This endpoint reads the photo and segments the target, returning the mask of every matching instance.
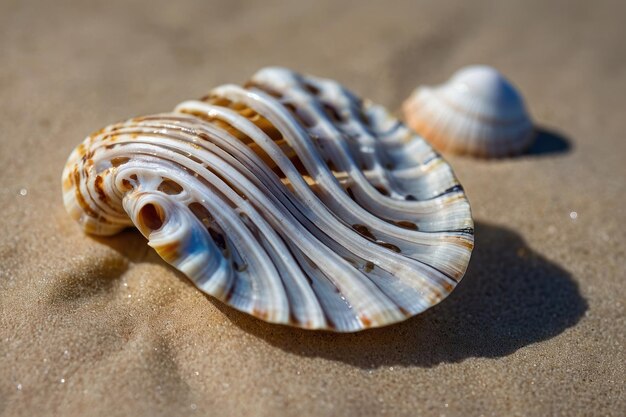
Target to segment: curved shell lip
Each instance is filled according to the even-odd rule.
[[[434,87],[424,86],[418,87],[403,104],[402,109],[408,125],[441,152],[473,156],[481,158],[504,158],[522,154],[530,147],[535,137],[535,128],[521,96],[509,81],[494,69],[489,67],[471,67],[457,71],[446,83]],[[477,94],[476,90],[481,87],[480,83],[464,90],[458,86],[458,79],[463,78],[465,71],[474,72],[488,71],[488,77],[498,77],[487,89],[500,88],[505,91],[498,96],[498,92],[489,91],[485,95]],[[502,100],[510,100],[503,105]]]
[[[474,245],[473,222],[468,199],[447,161],[382,108],[366,100],[357,100],[332,81],[298,75],[297,82],[282,91],[282,99],[233,86],[218,87],[216,101],[182,102],[175,112],[141,117],[100,130],[85,140],[70,156],[63,174],[63,189],[66,207],[88,233],[111,234],[133,222],[165,261],[186,274],[199,289],[234,308],[264,321],[308,330],[349,333],[391,325],[421,313],[444,300],[464,277]],[[309,315],[309,303],[299,310],[297,301],[319,304],[325,316],[321,321]],[[397,196],[410,195],[413,186],[424,195],[404,200]],[[298,276],[309,279],[309,290],[298,287]],[[328,138],[329,152],[318,143],[325,134]],[[166,181],[173,181],[168,193],[161,188]],[[206,115],[186,112],[193,106]],[[374,186],[386,185],[388,195]],[[319,173],[310,176],[312,162]],[[370,188],[378,190],[374,197],[366,191]],[[290,97],[293,88],[303,90]],[[307,117],[317,122],[307,126]],[[307,99],[297,102],[298,93]],[[272,69],[266,75],[272,83]],[[287,69],[283,76],[295,76]],[[358,171],[348,170],[352,162]]]

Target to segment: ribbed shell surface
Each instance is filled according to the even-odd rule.
[[[88,234],[112,235],[134,224],[163,259],[188,276],[200,290],[236,308],[267,321],[306,328],[350,332],[397,322],[422,312],[445,298],[463,277],[473,248],[473,226],[469,203],[450,167],[424,140],[387,113],[382,107],[361,100],[334,81],[301,75],[284,68],[265,68],[256,73],[244,87],[224,84],[202,99],[183,102],[172,112],[136,118],[101,129],[91,135],[71,153],[63,174],[64,206]]]
[[[415,90],[403,105],[404,115],[408,125],[424,138],[438,150],[445,153],[464,154],[486,158],[498,158],[521,154],[529,148],[535,137],[534,127],[521,96],[514,86],[500,73],[491,67],[481,66],[470,66],[460,70],[446,83],[434,87],[422,86]]]

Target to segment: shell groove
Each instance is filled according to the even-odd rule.
[[[429,145],[380,107],[358,98],[334,81],[299,74],[283,68],[265,68],[256,73],[244,87],[223,84],[201,100],[184,101],[173,112],[131,119],[93,133],[71,153],[63,174],[64,205],[86,232],[110,236],[134,224],[163,259],[188,276],[200,290],[232,306],[267,321],[306,328],[349,332],[398,322],[423,311],[445,298],[463,277],[473,248],[473,224],[466,196],[449,166]]]
[[[441,85],[433,87],[423,86],[416,89],[403,105],[403,112],[408,125],[440,151],[488,158],[510,156],[521,154],[531,145],[535,137],[533,124],[526,110],[522,97],[511,83],[494,68],[483,66],[470,66],[457,71],[450,80]]]

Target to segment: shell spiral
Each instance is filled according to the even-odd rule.
[[[359,99],[335,81],[301,75],[284,68],[265,68],[256,73],[244,87],[223,84],[201,100],[183,101],[173,112],[135,118],[94,132],[71,153],[63,173],[64,206],[88,234],[112,235],[134,224],[163,259],[188,276],[199,289],[236,308],[267,321],[306,328],[349,332],[398,322],[423,311],[445,298],[463,277],[473,248],[473,226],[469,203],[450,167],[425,141],[377,105]]]

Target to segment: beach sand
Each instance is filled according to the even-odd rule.
[[[593,1],[445,2],[434,1],[376,2],[105,1],[91,2],[2,0],[0,8],[0,198],[0,416],[65,415],[118,416],[203,415],[220,416],[529,415],[623,415],[626,411],[625,320],[626,128],[626,3]],[[448,299],[425,313],[396,326],[345,335],[305,331],[267,324],[238,312],[200,293],[180,274],[160,260],[135,230],[105,240],[86,236],[67,215],[62,204],[60,174],[69,152],[91,131],[128,117],[168,110],[184,99],[198,97],[222,82],[242,82],[263,65],[278,65],[337,79],[358,93],[398,112],[402,101],[417,85],[442,82],[458,68],[475,62],[497,66],[520,88],[541,131],[536,146],[524,157],[493,161],[448,157],[470,198],[476,224],[476,248],[465,279]]]

